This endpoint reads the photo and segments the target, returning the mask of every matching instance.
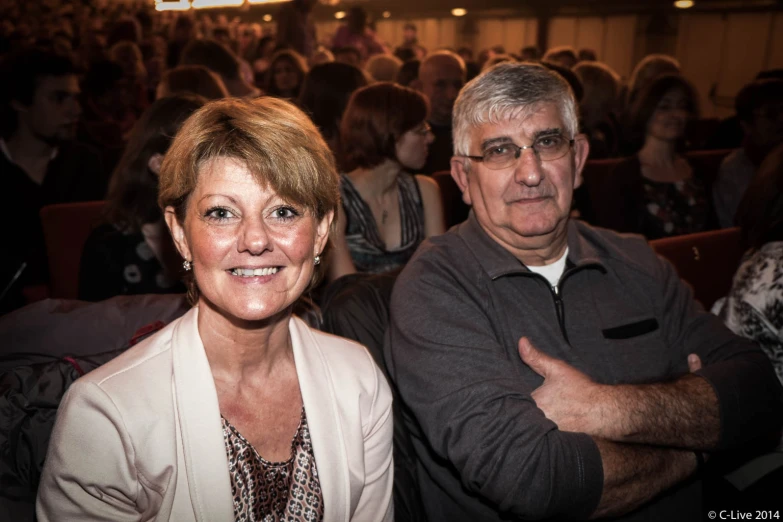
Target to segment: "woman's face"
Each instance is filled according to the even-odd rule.
[[[648,134],[665,141],[674,141],[682,137],[685,131],[686,124],[689,117],[688,106],[688,101],[685,93],[679,89],[672,89],[664,95],[657,105],[648,125]]]
[[[295,91],[298,87],[299,81],[298,72],[288,60],[278,60],[273,67],[273,79],[278,90],[283,93]]]
[[[286,202],[271,189],[260,186],[242,161],[224,157],[207,161],[200,170],[196,188],[190,196],[183,226],[177,222],[172,207],[167,208],[166,219],[181,255],[192,262],[192,268],[200,294],[200,300],[225,316],[246,321],[256,321],[269,318],[287,310],[308,287],[314,273],[314,257],[322,252],[325,246],[332,217],[331,213],[319,222],[310,211],[299,205]]]
[[[434,141],[434,137],[429,126],[426,122],[423,122],[401,136],[396,145],[396,151],[397,159],[400,164],[408,169],[415,171],[422,168],[425,164],[428,156],[429,145]]]

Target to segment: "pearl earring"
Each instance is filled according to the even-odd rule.
[[[316,255],[314,258],[314,265],[319,265],[321,261],[321,259],[320,255]]]
[[[192,269],[192,265],[191,261],[187,260],[184,260],[182,265],[184,270],[186,271],[190,271]]]

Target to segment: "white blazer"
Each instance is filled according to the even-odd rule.
[[[194,308],[155,335],[76,381],[65,395],[58,411],[38,492],[36,511],[39,521],[234,521],[233,502],[217,395],[211,371],[197,327],[198,308]],[[365,348],[353,342],[310,329],[300,318],[292,317],[289,323],[295,362],[323,494],[326,521],[392,521],[392,396],[387,383]]]

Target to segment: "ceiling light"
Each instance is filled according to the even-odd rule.
[[[268,14],[267,14],[262,17],[262,18],[264,22],[271,22],[272,20],[272,15]]]
[[[674,2],[674,6],[681,9],[685,9],[693,7],[694,3],[692,0],[678,0]]]
[[[182,11],[190,9],[190,4],[189,0],[168,1],[162,2],[158,0],[155,7],[156,11]]]
[[[454,16],[459,17],[463,16],[467,14],[467,10],[463,8],[455,8],[451,10],[451,14]]]
[[[342,19],[346,17],[346,12],[344,11],[339,11],[335,13],[334,16],[337,19]]]
[[[389,11],[384,11],[382,14],[383,18],[390,18],[391,16],[391,12]]]
[[[193,0],[192,5],[194,9],[210,8],[223,7],[236,7],[240,6],[244,4],[244,0]]]

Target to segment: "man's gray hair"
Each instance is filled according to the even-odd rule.
[[[540,65],[534,64],[500,63],[469,82],[461,91],[455,103],[453,117],[454,155],[470,155],[471,137],[472,129],[487,123],[499,123],[518,116],[524,117],[534,111],[540,103],[555,103],[559,108],[569,139],[573,139],[578,133],[577,105],[572,91],[568,83],[559,75]]]

